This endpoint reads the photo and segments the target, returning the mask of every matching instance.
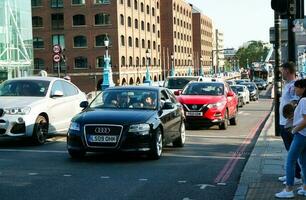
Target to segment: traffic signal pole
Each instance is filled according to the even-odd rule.
[[[291,61],[295,63],[296,61],[296,50],[295,37],[295,33],[293,32],[294,24],[294,20],[292,16],[291,15],[288,19],[288,27],[287,25],[288,29],[288,62]]]
[[[280,130],[279,121],[280,115],[279,110],[280,106],[281,86],[281,80],[282,80],[280,71],[281,59],[281,24],[280,13],[276,11],[274,13],[274,18],[275,42],[274,46],[275,58],[274,78],[274,92],[274,96],[275,116],[275,136],[280,136]]]

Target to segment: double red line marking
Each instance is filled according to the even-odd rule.
[[[247,146],[248,145],[249,145],[256,134],[256,133],[258,129],[262,123],[264,121],[267,115],[265,115],[265,117],[264,117],[260,120],[258,122],[251,130],[249,134],[248,134],[243,142],[232,155],[230,159],[219,173],[216,178],[215,177],[214,183],[225,183],[228,179],[232,173],[239,159],[244,152]]]

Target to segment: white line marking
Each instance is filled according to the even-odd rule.
[[[62,175],[65,177],[71,177],[73,175],[67,174]]]
[[[33,176],[38,175],[38,173],[28,173],[29,176]]]
[[[216,136],[202,135],[186,135],[186,137],[191,137],[206,138],[225,138],[223,139],[230,138],[237,138],[241,137],[241,139],[245,139],[245,135],[230,136],[220,136],[214,135]]]
[[[179,180],[178,183],[184,184],[182,183],[187,183],[187,181],[185,180]]]
[[[221,183],[217,183],[217,185],[226,186],[226,183],[225,183],[219,182]]]
[[[238,114],[240,114],[244,113],[244,111],[239,111]]]
[[[137,180],[141,181],[147,181],[149,179],[141,178]]]
[[[109,179],[111,177],[107,176],[102,176],[99,178],[104,179]]]
[[[178,154],[164,153],[163,156],[170,157],[176,157],[191,158],[197,158],[212,159],[229,159],[233,157],[229,156],[209,156],[193,155],[184,155]],[[237,159],[242,160],[246,159],[243,157],[237,157]]]
[[[200,186],[200,189],[203,190],[207,187],[216,187],[214,185],[206,184],[199,184],[196,186]]]

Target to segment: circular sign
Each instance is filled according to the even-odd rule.
[[[53,61],[56,62],[60,62],[61,60],[61,56],[58,54],[54,54],[53,57]]]
[[[53,48],[53,52],[56,53],[60,53],[61,51],[61,46],[59,45],[54,45]]]

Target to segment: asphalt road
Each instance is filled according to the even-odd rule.
[[[50,199],[81,200],[119,200],[123,199],[134,200],[155,200],[159,199],[166,200],[200,200],[207,199],[220,200],[233,198],[241,172],[250,154],[259,133],[258,129],[262,128],[264,122],[271,109],[272,100],[264,97],[269,97],[271,93],[262,91],[263,98],[256,102],[252,102],[239,110],[238,126],[229,126],[225,132],[215,127],[192,130],[187,130],[187,141],[184,148],[174,148],[169,146],[164,149],[163,157],[155,162],[139,155],[115,154],[88,154],[84,160],[76,161],[71,159],[66,151],[65,137],[50,138],[44,146],[32,146],[25,141],[0,139],[0,200],[7,200],[23,199],[40,200]]]

